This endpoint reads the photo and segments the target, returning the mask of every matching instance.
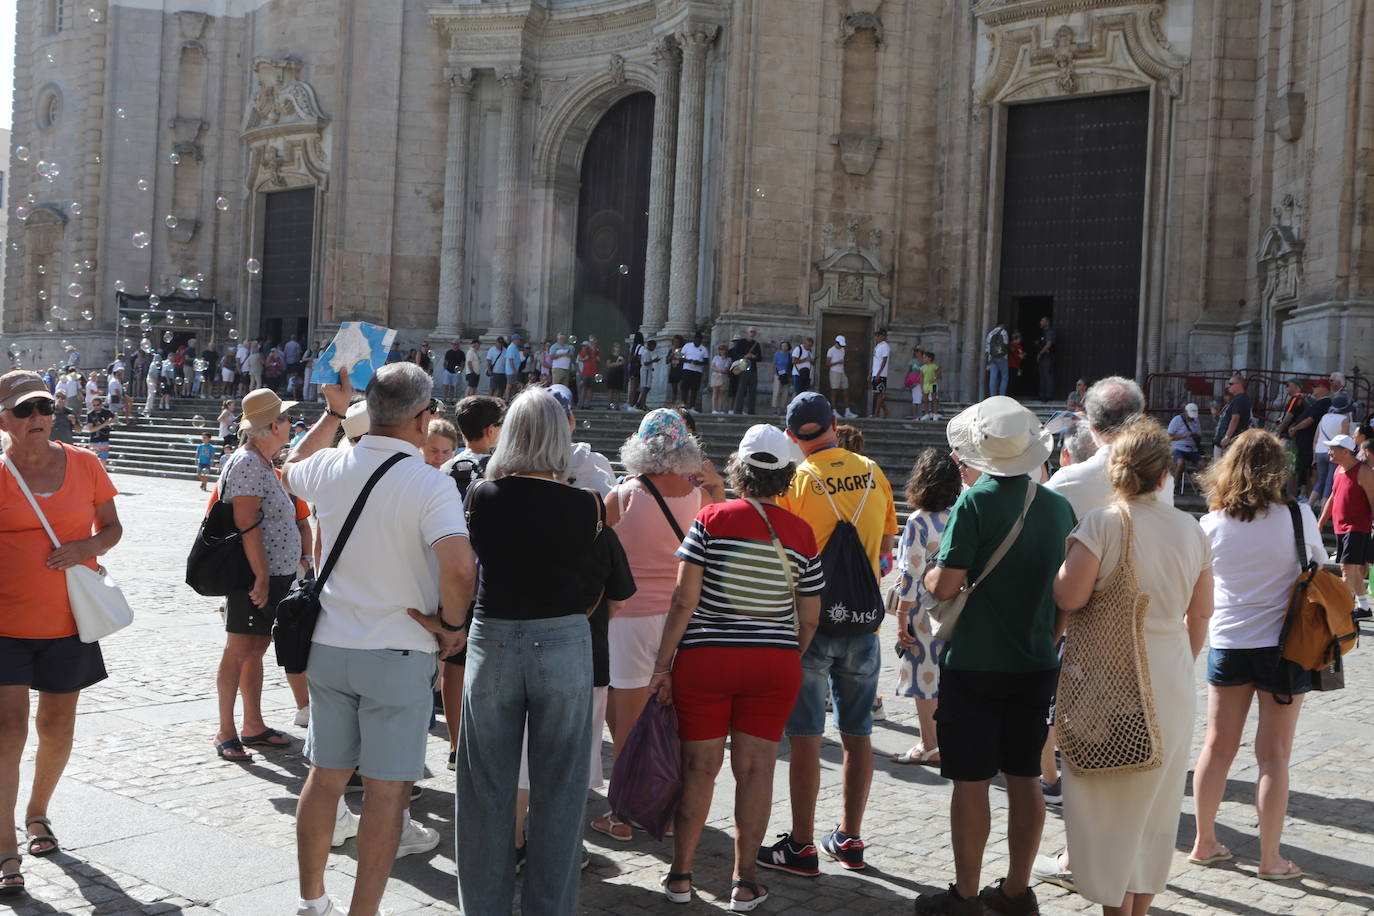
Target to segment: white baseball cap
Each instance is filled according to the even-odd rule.
[[[1355,440],[1350,435],[1339,435],[1329,440],[1325,440],[1322,444],[1328,448],[1335,447],[1339,447],[1355,452],[1357,447]]]
[[[844,335],[837,335],[835,339],[836,344],[841,347],[846,347],[847,343],[846,339]]]
[[[748,429],[741,440],[735,456],[741,461],[754,467],[767,470],[781,469],[791,464],[799,464],[803,459],[799,448],[780,428],[766,424],[756,424]]]
[[[370,430],[370,417],[367,411],[367,400],[360,400],[350,405],[346,411],[346,415],[342,425],[346,438],[352,440],[367,434]]]
[[[1199,406],[1195,403],[1189,403],[1184,406],[1184,410],[1187,416],[1191,418],[1197,418],[1199,413]]]

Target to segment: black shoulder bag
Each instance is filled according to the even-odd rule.
[[[204,518],[187,558],[185,583],[200,595],[218,597],[251,588],[254,576],[243,546],[243,535],[259,526],[264,518],[261,508],[254,524],[241,531],[235,525],[232,501],[217,499]]]
[[[369,478],[355,501],[329,554],[317,578],[304,578],[294,582],[288,593],[278,604],[272,633],[278,665],[288,674],[303,674],[307,665],[314,630],[321,609],[320,594],[334,566],[339,558],[372,490],[388,470],[407,456],[399,451],[385,460]]]

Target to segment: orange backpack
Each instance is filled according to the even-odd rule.
[[[1355,601],[1350,589],[1343,580],[1308,559],[1300,514],[1296,505],[1289,503],[1301,571],[1294,586],[1280,640],[1281,655],[1306,670],[1317,671],[1339,662],[1342,656],[1357,644],[1358,629],[1352,617]]]

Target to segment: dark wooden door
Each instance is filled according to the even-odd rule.
[[[846,374],[848,382],[848,405],[856,414],[866,415],[869,402],[869,375],[873,343],[871,318],[865,315],[832,312],[823,314],[821,338],[816,341],[814,348],[813,388],[825,394],[837,411],[842,411],[846,403],[845,394],[837,396],[830,386],[827,351],[834,346],[836,335],[846,336]]]
[[[644,268],[646,257],[654,98],[650,92],[632,94],[611,107],[597,124],[588,141],[582,163],[576,248],[577,269],[572,327],[566,330],[582,339],[592,333],[600,339],[603,350],[609,352],[609,341],[625,338],[641,326],[644,304]]]
[[[282,342],[293,333],[304,341],[308,332],[309,320],[315,191],[313,187],[274,192],[266,195],[260,291],[259,334],[270,341]]]
[[[1055,391],[1067,392],[1078,376],[1091,380],[1113,374],[1134,376],[1136,366],[1149,108],[1148,92],[1135,92],[1014,106],[1008,111],[999,296],[1000,317],[1022,332],[1027,352],[1033,354],[1039,314],[1050,312],[1056,332]],[[1034,378],[1035,364],[1029,359],[1026,371]]]

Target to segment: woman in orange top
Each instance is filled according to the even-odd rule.
[[[4,556],[6,574],[0,577],[0,896],[21,893],[24,885],[15,836],[14,810],[18,792],[20,759],[27,737],[30,689],[39,691],[37,726],[39,739],[32,787],[24,818],[29,854],[45,857],[60,850],[45,812],[71,751],[79,691],[107,677],[98,643],[81,643],[68,598],[64,570],[79,563],[96,569],[96,559],[115,546],[123,534],[114,503],[116,489],[93,452],[50,440],[54,399],[37,373],[19,370],[0,375],[0,427],[10,438],[0,473],[0,556]],[[23,477],[63,546],[55,549],[15,478],[16,471]]]

